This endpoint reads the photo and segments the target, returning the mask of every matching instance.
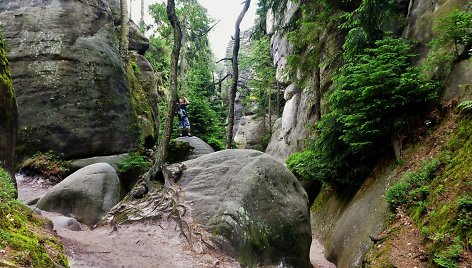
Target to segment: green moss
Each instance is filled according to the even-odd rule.
[[[12,193],[13,186],[10,180],[8,173],[4,170],[0,168],[0,236],[2,243],[0,243],[0,249],[4,249],[6,253],[1,258],[18,266],[39,267],[55,267],[59,265],[65,268],[69,266],[63,247],[51,231],[46,230],[46,225],[50,224],[48,221],[33,214],[30,209],[13,198]]]
[[[310,209],[312,211],[310,212],[315,212],[319,210],[324,207],[324,206],[328,201],[332,195],[333,193],[333,189],[331,185],[324,183],[326,184],[323,184],[320,192],[317,196],[312,205]]]
[[[131,99],[131,104],[133,113],[136,119],[136,124],[134,127],[138,134],[142,145],[146,137],[150,136],[154,137],[155,135],[154,131],[153,114],[149,100],[149,99],[142,85],[137,77],[138,75],[135,68],[140,68],[133,62],[131,62],[127,69],[128,81],[130,91]]]
[[[51,177],[49,176],[53,176],[60,180],[64,179],[68,175],[70,174],[71,167],[71,163],[62,159],[57,154],[51,151],[45,153],[41,152],[35,153],[32,157],[22,162],[20,168],[22,171],[41,175]]]
[[[435,159],[429,161],[418,170],[406,173],[399,182],[389,188],[385,196],[393,209],[402,205],[408,212],[425,238],[425,246],[433,257],[432,262],[440,267],[457,267],[459,263],[462,252],[470,251],[472,240],[472,185],[469,180],[472,173],[472,127],[472,115],[463,114],[457,121],[457,125],[449,139],[447,145],[443,146]]]
[[[9,96],[13,99],[15,95],[13,86],[11,78],[11,74],[8,67],[9,65],[7,58],[6,49],[5,44],[3,40],[3,36],[1,32],[0,33],[0,84],[1,84],[5,85],[9,92]]]

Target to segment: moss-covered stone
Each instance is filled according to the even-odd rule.
[[[131,106],[133,113],[136,118],[136,129],[139,133],[139,138],[142,146],[147,139],[154,140],[155,135],[154,126],[154,120],[153,111],[148,97],[145,91],[141,82],[138,77],[141,75],[141,71],[139,67],[135,62],[131,61],[128,66],[127,71],[129,87],[131,98]]]
[[[14,147],[16,142],[16,138],[18,119],[15,94],[11,78],[11,74],[9,68],[9,63],[6,56],[6,49],[2,34],[0,31],[0,130],[0,167],[4,167],[9,171],[11,175],[13,174],[14,158]],[[14,184],[14,177],[12,176]]]
[[[67,258],[64,254],[64,248],[52,230],[52,225],[50,221],[37,215],[32,213],[31,209],[23,205],[13,197],[14,189],[8,174],[5,170],[0,168],[0,236],[2,243],[0,243],[0,264],[5,263],[13,265],[13,267],[69,267]]]

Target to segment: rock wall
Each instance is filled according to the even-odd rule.
[[[17,94],[19,117],[19,134],[17,152],[20,157],[31,155],[37,151],[53,150],[63,154],[65,158],[77,158],[98,155],[105,155],[130,151],[137,146],[139,129],[131,105],[126,73],[119,55],[118,48],[116,21],[112,16],[117,14],[115,1],[110,0],[111,8],[108,3],[101,0],[42,0],[38,1],[18,0],[5,0],[0,2],[0,25],[4,32],[8,47],[8,57],[11,63],[12,75]]]
[[[348,194],[344,193],[332,193],[326,205],[312,214],[312,224],[315,234],[325,245],[327,258],[336,263],[338,267],[360,267],[365,254],[373,244],[369,236],[375,237],[382,230],[386,220],[387,204],[383,196],[393,177],[392,168],[394,161],[392,160],[377,166],[370,178],[363,184],[359,190],[352,191]],[[419,42],[418,50],[420,54],[418,62],[422,61],[427,54],[426,43],[430,41],[433,36],[433,26],[435,20],[446,15],[454,8],[464,8],[467,1],[410,1],[406,27],[403,34],[405,38]],[[448,102],[461,100],[472,97],[470,89],[472,82],[472,70],[469,60],[456,63],[445,84],[444,94],[442,99],[445,106]]]
[[[312,211],[312,228],[315,238],[322,242],[325,248],[325,256],[339,267],[360,267],[365,254],[373,244],[369,236],[376,236],[383,229],[386,218],[387,206],[383,196],[392,179],[392,167],[394,160],[386,159],[379,164],[366,182],[358,189],[348,189],[327,191],[316,200],[322,204]],[[314,98],[314,94],[308,89],[298,89],[293,85],[289,85],[285,91],[286,104],[284,108],[283,115],[274,126],[272,138],[266,152],[284,162],[290,153],[302,150],[304,146],[304,139],[310,135],[307,127],[316,123],[312,114]],[[428,52],[426,44],[433,38],[433,27],[435,20],[446,15],[455,8],[464,8],[468,0],[434,0],[432,1],[409,1],[408,15],[405,22],[406,26],[402,37],[419,42],[418,49],[420,55],[418,62],[423,61]],[[455,63],[452,72],[445,81],[445,88],[442,100],[444,104],[452,103],[471,98],[472,94],[472,66],[469,59]],[[290,52],[290,48],[275,32],[272,42],[274,61],[279,70],[285,66],[284,55]],[[324,69],[321,74],[322,91],[330,90],[332,70]],[[283,77],[278,75],[279,81],[283,81]],[[340,46],[336,44],[330,47]]]
[[[282,84],[288,84],[284,92],[285,105],[283,109],[282,117],[277,120],[273,127],[271,139],[267,147],[265,152],[273,156],[280,161],[285,162],[286,158],[291,154],[303,150],[306,146],[306,140],[312,138],[314,134],[312,130],[316,123],[315,112],[315,94],[312,87],[300,88],[285,76],[287,64],[287,56],[291,54],[291,47],[284,32],[278,29],[285,28],[297,15],[300,7],[288,0],[285,15],[277,17],[271,16],[271,10],[267,16],[267,28],[269,32],[273,34],[271,41],[274,64],[277,69],[276,75],[278,81]],[[322,58],[332,54],[342,46],[344,37],[337,32],[335,33],[324,33],[322,42],[328,44],[330,51],[326,51]],[[321,92],[326,92],[332,87],[331,76],[336,67],[330,66],[321,68],[320,73],[320,77],[316,77],[320,82]]]
[[[6,57],[5,45],[1,31],[0,34],[0,167],[5,167],[11,174],[14,181],[16,177],[13,175],[14,167],[14,163],[15,143],[17,131],[18,119],[16,101],[14,89],[12,84],[8,61]]]

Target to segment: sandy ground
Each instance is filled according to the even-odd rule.
[[[122,225],[114,229],[106,226],[93,229],[81,224],[81,231],[73,231],[55,226],[55,230],[62,239],[72,268],[116,268],[169,267],[184,268],[221,267],[227,268],[240,267],[239,263],[233,259],[215,252],[197,237],[192,237],[192,243],[188,242],[186,238],[182,236],[176,224],[171,222],[136,222],[132,224]],[[34,179],[17,176],[19,191],[19,199],[26,203],[43,195],[51,185],[40,179]],[[324,258],[323,253],[324,249],[318,241],[314,240],[310,252],[310,260],[315,268],[335,268],[335,266]],[[55,213],[43,212],[44,216],[52,218],[59,215]]]

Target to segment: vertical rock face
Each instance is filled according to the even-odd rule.
[[[104,155],[128,151],[136,147],[138,139],[136,121],[131,108],[129,92],[126,77],[119,54],[112,12],[107,3],[101,0],[80,1],[76,0],[42,0],[38,1],[18,0],[2,0],[0,4],[0,25],[3,30],[8,47],[8,57],[11,63],[12,77],[16,88],[20,123],[17,152],[20,157],[30,155],[39,150],[53,150],[63,154],[67,158],[76,158],[94,155]]]
[[[11,173],[13,173],[14,163],[15,141],[16,139],[18,119],[15,96],[11,79],[8,63],[6,56],[5,46],[1,31],[0,34],[0,167],[6,168]],[[12,176],[13,180],[14,176]]]
[[[315,115],[315,93],[313,87],[299,88],[293,83],[287,86],[284,93],[284,98],[286,101],[283,111],[282,117],[274,124],[272,134],[271,140],[265,152],[273,156],[280,161],[284,162],[290,154],[303,150],[306,146],[306,142],[307,138],[311,138],[313,134],[310,130],[310,126],[314,126],[316,122]],[[277,69],[277,80],[282,83],[288,83],[287,79],[284,75],[283,69],[287,67],[287,56],[291,54],[291,48],[284,32],[280,32],[276,29],[282,28],[291,22],[298,13],[299,6],[289,1],[284,15],[277,17],[267,16],[268,31],[274,33],[271,42],[273,59]],[[331,86],[331,75],[333,71],[333,67],[328,68],[322,68],[320,71],[320,77],[316,77],[320,82],[321,92],[326,92]],[[322,41],[327,43],[330,50],[336,50],[342,46],[343,39],[339,33],[326,33],[322,37],[327,39]],[[326,55],[321,55],[322,58],[334,53],[331,51],[326,51]]]

